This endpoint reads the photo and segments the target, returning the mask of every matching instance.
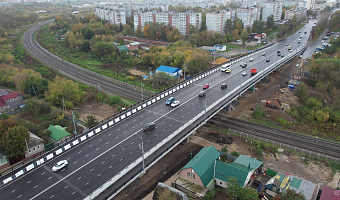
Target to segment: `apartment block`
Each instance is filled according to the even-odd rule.
[[[312,9],[312,11],[315,7],[315,0],[307,0],[307,5],[306,3],[307,10]]]
[[[281,20],[282,11],[283,3],[281,2],[267,2],[263,3],[263,11],[262,20],[265,21],[267,20],[267,17],[271,16],[269,15],[274,15],[274,21],[277,21]]]
[[[95,14],[97,16],[102,20],[106,20],[111,24],[122,24],[122,25],[126,24],[126,18],[125,11],[121,11],[116,9],[114,9],[104,6],[99,6],[94,8]]]
[[[229,19],[234,20],[235,16],[235,10],[227,9],[225,10],[221,10],[211,13],[207,13],[206,16],[206,20],[207,30],[210,30],[221,33],[222,34],[226,24],[226,21]]]
[[[237,17],[240,18],[243,23],[243,24],[245,27],[250,26],[252,26],[255,20],[260,20],[260,13],[261,11],[259,7],[253,7],[249,8],[245,8],[247,9],[241,8],[237,9],[236,14]]]
[[[193,25],[196,27],[200,28],[202,23],[201,18],[201,13],[195,13],[191,11],[184,12],[180,13],[170,12],[162,12],[154,11],[152,12],[142,12],[134,13],[134,27],[135,31],[137,30],[138,26],[141,26],[143,30],[144,28],[146,23],[149,22],[154,22],[163,23],[172,27],[178,28],[181,35],[189,36],[189,25]]]
[[[299,9],[293,9],[285,11],[285,18],[283,19],[290,20],[294,17],[292,16],[296,15],[299,19],[302,16],[306,16],[307,12],[307,9],[305,8],[301,8]]]

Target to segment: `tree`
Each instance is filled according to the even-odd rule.
[[[93,54],[98,57],[101,58],[103,57],[112,55],[113,51],[114,53],[114,49],[113,45],[110,44],[105,42],[100,42],[96,43],[93,47]]]
[[[302,192],[301,191],[297,194],[295,190],[291,189],[289,189],[287,190],[278,196],[282,197],[280,198],[283,200],[289,199],[290,200],[306,200],[306,198]]]
[[[232,30],[232,20],[231,19],[227,19],[224,29],[224,33],[227,34],[231,32]]]
[[[142,26],[138,25],[136,31],[136,33],[137,37],[141,37],[142,36],[142,32],[141,27]]]
[[[77,104],[85,101],[85,97],[86,93],[80,89],[78,84],[71,80],[67,80],[64,78],[57,76],[52,83],[50,83],[48,87],[48,91],[45,92],[45,99],[51,103],[53,105],[59,106],[63,105],[63,101],[67,103],[67,102],[71,102],[70,103],[66,105],[70,106],[68,108],[72,107],[72,104]]]
[[[241,36],[243,46],[244,45],[246,40],[248,39],[248,35],[249,35],[246,28],[245,27],[242,31]]]
[[[68,40],[67,40],[70,47],[71,48],[75,48],[76,44],[76,39],[74,34],[71,30],[68,35]]]
[[[199,29],[193,25],[191,24],[189,24],[189,35],[196,34],[199,32]]]
[[[202,32],[206,30],[207,29],[206,22],[206,12],[203,12],[202,15],[202,20],[201,27],[199,31]]]
[[[232,32],[232,36],[236,39],[240,39],[239,32],[239,30],[238,29],[234,29]]]
[[[25,138],[28,143],[29,141],[29,134],[27,129],[22,126],[15,126],[13,127],[9,127],[8,129],[2,137],[1,140],[1,147],[6,153],[8,157],[17,157],[25,154],[26,146]]]
[[[84,122],[85,126],[90,127],[98,123],[98,122],[97,118],[93,115],[91,114],[87,114],[84,120]]]
[[[269,28],[274,28],[275,24],[274,19],[274,15],[271,15],[267,17],[266,27]]]
[[[87,52],[91,50],[90,46],[90,42],[88,40],[84,40],[82,43],[82,47],[81,50],[85,52]]]
[[[25,106],[23,107],[22,114],[30,116],[33,120],[34,123],[35,121],[35,119],[37,115],[39,110],[38,111],[39,102],[36,100],[30,99],[28,99],[24,101]]]

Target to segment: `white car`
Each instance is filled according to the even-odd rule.
[[[300,65],[298,64],[296,64],[296,67],[300,67]]]
[[[247,74],[247,72],[245,71],[241,74],[244,76],[248,75]]]
[[[252,62],[253,60],[253,58],[251,58],[250,57],[249,62]]]
[[[58,171],[63,168],[67,166],[68,164],[67,160],[64,160],[60,161],[55,165],[52,167],[52,171],[56,172],[57,171]]]
[[[324,40],[321,40],[321,43],[324,43]]]
[[[262,56],[265,56],[267,54],[264,52],[263,51]]]
[[[289,52],[294,52],[291,50],[289,50]]]
[[[174,101],[171,105],[171,107],[175,107],[179,105],[180,102],[178,101]]]

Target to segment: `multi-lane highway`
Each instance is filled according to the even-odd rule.
[[[251,56],[255,60],[249,63],[249,58],[242,60],[249,65],[245,68],[241,68],[239,63],[232,63],[231,68],[232,72],[229,74],[222,72],[216,72],[172,94],[180,103],[179,107],[174,108],[165,105],[166,98],[157,102],[117,124],[108,128],[101,133],[69,150],[55,158],[38,167],[17,179],[3,186],[0,190],[2,199],[82,199],[88,195],[141,156],[141,151],[139,148],[141,141],[140,137],[142,137],[144,142],[144,151],[147,152],[166,137],[175,131],[180,127],[203,111],[205,107],[205,98],[207,98],[207,106],[211,105],[232,90],[236,88],[244,81],[250,78],[250,69],[256,68],[260,71],[277,60],[283,58],[277,55],[277,51],[285,55],[289,54],[286,44],[292,47],[293,51],[298,48],[301,44],[306,42],[308,34],[301,37],[302,43],[297,42],[301,34],[296,33],[286,39]],[[52,172],[51,167],[60,160],[68,160],[69,166],[58,172]],[[154,122],[157,127],[150,132],[143,132],[142,127],[149,122]],[[197,96],[202,89],[203,85],[208,83],[210,86],[204,99]],[[222,90],[220,87],[222,83],[227,83],[229,88]],[[302,28],[303,31],[310,31],[312,24],[308,24],[307,28]],[[247,71],[248,75],[244,76],[240,75],[243,71]],[[270,58],[270,62],[265,61]],[[265,51],[266,55],[262,56]]]

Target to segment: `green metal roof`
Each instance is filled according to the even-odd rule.
[[[250,163],[250,168],[255,169],[257,169],[262,163],[262,162],[252,158],[242,155],[241,155],[233,162],[236,163],[237,163],[245,166],[248,167]]]
[[[50,137],[51,137],[56,140],[59,140],[67,136],[68,136],[72,135],[64,130],[66,130],[66,127],[62,127],[58,125],[52,126],[54,125],[50,125],[48,129],[49,130],[51,131]]]
[[[129,52],[129,49],[124,45],[119,45],[121,46],[116,46],[119,50],[120,52],[123,51]]]
[[[213,146],[209,146],[209,147],[202,148],[201,151],[196,154],[182,169],[192,168],[196,174],[200,177],[203,184],[205,186],[210,182],[213,177],[214,166],[214,162],[220,155],[220,154]]]
[[[238,181],[241,187],[245,186],[245,182],[249,173],[252,169],[249,168],[234,162],[229,164],[219,161],[216,161],[215,176],[215,178],[222,180],[226,182],[230,182],[228,181],[230,177],[235,177]]]

